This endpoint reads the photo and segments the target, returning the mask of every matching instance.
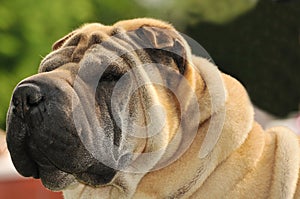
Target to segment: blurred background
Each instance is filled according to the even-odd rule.
[[[238,79],[247,89],[253,102],[263,113],[263,117],[267,117],[266,121],[285,118],[296,118],[299,110],[300,94],[300,0],[294,0],[156,0],[74,0],[70,1],[64,0],[38,1],[34,0],[0,0],[0,128],[5,129],[5,117],[13,89],[20,80],[37,72],[39,63],[45,55],[51,51],[51,46],[55,41],[84,23],[93,22],[100,22],[104,24],[111,24],[119,20],[140,17],[152,17],[165,20],[172,23],[178,30],[193,38],[206,49],[220,69]],[[0,186],[0,199],[3,187],[3,182]]]

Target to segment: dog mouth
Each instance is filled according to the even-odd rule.
[[[66,188],[69,186],[79,182],[94,187],[104,185],[110,182],[116,174],[115,170],[103,164],[94,158],[80,146],[74,142],[72,147],[63,146],[61,143],[54,141],[45,142],[44,136],[40,136],[37,142],[37,137],[33,134],[37,134],[35,130],[31,130],[31,133],[26,133],[25,137],[21,140],[16,140],[16,138],[10,130],[8,130],[7,141],[12,160],[18,172],[25,177],[32,177],[36,179],[40,179],[45,187],[51,190],[58,191]],[[77,156],[70,154],[70,149],[81,155]],[[44,144],[44,147],[40,146]]]
[[[38,142],[36,136],[32,135],[37,133],[32,130],[30,134],[27,133],[23,140],[17,140],[11,131],[8,131],[7,141],[9,150],[14,164],[18,172],[25,177],[32,177],[41,180],[45,187],[51,190],[61,190],[75,183],[79,182],[94,187],[104,185],[108,183],[112,180],[116,173],[114,169],[108,167],[95,159],[87,152],[83,150],[83,147],[78,146],[75,142],[73,143],[79,147],[72,147],[75,152],[80,154],[79,158],[67,151],[72,150],[55,141],[51,144],[52,141],[45,143],[43,136],[40,136]],[[66,151],[63,155],[61,151]],[[44,144],[44,147],[40,146]]]

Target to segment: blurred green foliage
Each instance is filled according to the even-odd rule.
[[[39,1],[33,0],[16,0],[12,1],[8,0],[2,0],[0,8],[0,113],[0,128],[4,128],[7,109],[13,89],[20,80],[35,73],[43,56],[50,52],[52,43],[61,37],[84,23],[93,22],[100,22],[106,24],[110,24],[122,19],[141,17],[149,17],[160,18],[171,22],[178,28],[184,30],[185,25],[196,23],[199,21],[212,21],[220,23],[233,18],[239,14],[252,7],[254,3],[250,0],[242,0],[237,3],[233,4],[233,0],[226,0],[214,2],[209,0],[188,0],[184,1],[158,0],[111,0],[107,1],[99,0],[75,0],[71,1],[63,0]]]
[[[147,9],[149,16],[156,16],[154,17],[170,21],[175,26],[177,30],[185,31],[185,27],[189,25],[195,25],[198,23],[206,22],[210,22],[216,24],[221,24],[230,21],[254,7],[256,3],[256,0],[186,0],[182,1],[178,0],[137,0],[141,6]],[[152,2],[160,2],[160,4],[154,3]]]

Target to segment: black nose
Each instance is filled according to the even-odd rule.
[[[18,114],[22,117],[24,117],[24,116],[31,108],[36,106],[42,101],[43,97],[41,93],[40,87],[37,86],[37,85],[29,83],[19,85],[15,90],[12,99],[12,103],[14,106],[14,113]]]

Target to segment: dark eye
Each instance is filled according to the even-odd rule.
[[[114,65],[109,65],[102,75],[100,79],[100,81],[118,81],[122,76],[125,72],[118,66]]]
[[[122,75],[107,73],[105,73],[101,76],[100,81],[118,81],[121,77]]]
[[[57,68],[56,66],[51,66],[49,67],[50,66],[46,67],[45,68],[43,71],[44,72],[49,72]]]

